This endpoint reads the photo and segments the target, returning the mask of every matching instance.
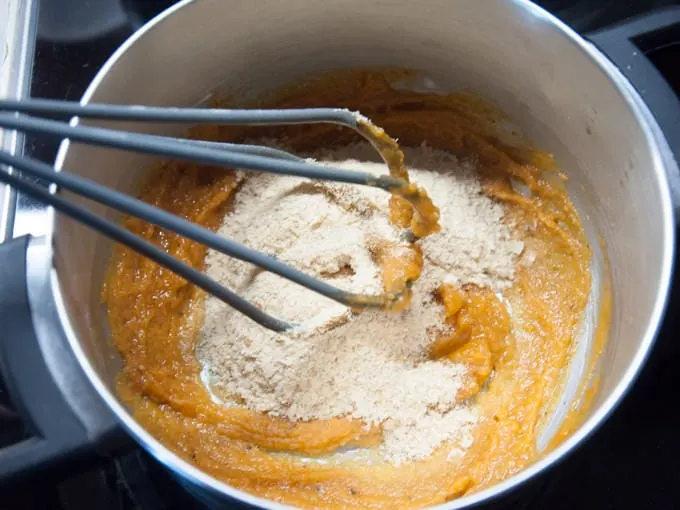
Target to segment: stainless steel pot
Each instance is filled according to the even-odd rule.
[[[307,74],[351,67],[408,67],[431,79],[422,83],[445,90],[469,89],[499,105],[537,145],[553,152],[571,179],[570,192],[580,210],[594,248],[600,235],[605,240],[607,254],[597,252],[593,262],[595,281],[589,312],[596,311],[598,283],[606,257],[611,271],[614,309],[610,338],[600,366],[600,391],[584,424],[558,448],[512,478],[482,492],[448,503],[441,508],[462,508],[499,495],[548,468],[586,439],[617,405],[634,380],[651,347],[664,310],[674,251],[672,190],[677,190],[678,168],[658,123],[672,127],[680,109],[674,96],[641,57],[635,58],[628,34],[600,33],[595,39],[605,47],[614,39],[655,94],[649,101],[665,100],[656,121],[645,102],[615,65],[594,46],[532,3],[522,0],[428,0],[416,3],[406,0],[338,0],[320,3],[310,0],[239,2],[219,0],[184,0],[149,23],[122,46],[104,66],[84,96],[83,101],[159,105],[193,105],[221,87],[258,93]],[[23,452],[0,453],[0,473],[14,474],[41,459],[82,452],[83,444],[102,444],[120,422],[131,436],[177,476],[198,497],[215,501],[235,499],[262,507],[280,507],[222,484],[170,452],[139,425],[117,398],[112,385],[121,363],[108,341],[103,311],[97,301],[111,244],[75,222],[49,213],[34,220],[50,222],[46,237],[16,240],[0,247],[1,294],[0,308],[4,331],[27,340],[4,343],[5,371],[15,383],[14,391],[42,433],[44,451],[35,454],[35,445],[23,446]],[[149,162],[148,157],[63,143],[56,166],[130,193]],[[581,380],[591,338],[587,320],[562,402],[568,404]],[[21,356],[49,375],[37,381],[10,363]],[[55,432],[51,416],[67,407],[68,423]],[[43,390],[49,384],[49,399],[38,405],[27,397]],[[559,423],[559,412],[540,440],[544,443]],[[144,132],[171,133],[158,126],[143,126]],[[95,210],[111,218],[111,212],[93,205]]]

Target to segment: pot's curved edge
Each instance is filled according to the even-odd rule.
[[[281,505],[240,490],[226,484],[206,474],[170,450],[138,424],[101,379],[87,357],[79,343],[67,314],[63,296],[57,279],[53,279],[51,290],[57,310],[63,325],[63,331],[74,354],[90,382],[127,432],[156,459],[175,474],[188,479],[199,488],[226,494],[240,501],[258,508],[271,508],[277,510],[285,510],[293,507]],[[194,4],[196,0],[181,0],[149,21],[121,44],[100,69],[84,93],[80,103],[87,104],[92,98],[101,83],[122,56],[139,40],[174,14]],[[62,171],[70,146],[70,140],[64,140],[59,147],[54,165],[55,171]],[[55,216],[54,209],[48,208],[46,220],[51,227],[46,235],[48,245],[53,247]],[[69,125],[78,125],[80,118],[72,118]]]
[[[653,344],[665,311],[673,267],[675,236],[670,191],[664,168],[669,165],[677,167],[658,125],[637,92],[619,70],[596,48],[559,19],[528,0],[510,0],[522,15],[531,17],[556,29],[590,59],[594,61],[615,87],[625,98],[641,125],[647,142],[655,155],[654,170],[660,177],[664,228],[664,255],[660,288],[641,344],[624,376],[598,411],[564,442],[549,454],[516,475],[478,493],[448,502],[432,508],[453,510],[476,505],[501,496],[562,460],[597,429],[618,405],[635,380],[646,360]],[[90,381],[125,428],[150,454],[175,474],[189,481],[200,489],[224,494],[256,507],[279,509],[293,508],[257,497],[228,485],[203,472],[171,451],[139,425],[100,378],[82,349],[69,322],[60,288],[55,284],[53,291],[55,300],[70,346]],[[101,68],[81,99],[82,104],[88,103],[107,74],[126,51],[154,28],[176,13],[194,4],[197,0],[182,0],[149,22],[123,43]],[[65,162],[70,144],[67,139],[60,146],[54,168],[59,171]],[[54,225],[54,211],[49,209],[49,224]],[[73,118],[71,125],[78,125],[78,118]],[[53,237],[53,227],[49,235]]]
[[[583,53],[593,61],[610,80],[612,84],[623,96],[642,127],[654,158],[654,170],[662,187],[661,192],[664,223],[663,267],[656,299],[640,346],[624,375],[597,412],[591,416],[570,436],[550,453],[519,473],[476,494],[434,507],[437,510],[452,510],[477,505],[506,494],[513,489],[562,461],[593,435],[619,405],[636,380],[648,358],[655,341],[665,314],[673,271],[675,248],[674,212],[666,168],[678,173],[678,165],[656,120],[640,95],[623,73],[594,45],[587,41],[565,23],[529,0],[510,0],[520,8],[525,8],[531,16],[554,25]]]

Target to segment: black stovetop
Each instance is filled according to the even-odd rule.
[[[577,451],[540,479],[530,483],[509,497],[487,508],[570,510],[574,508],[621,509],[680,509],[680,410],[677,394],[680,389],[680,342],[675,341],[679,325],[680,287],[674,284],[664,325],[648,363],[630,393],[608,421]],[[125,455],[71,472],[65,477],[35,480],[0,496],[0,509],[112,510],[187,509],[200,508],[158,465],[141,450],[134,450]],[[145,20],[174,2],[170,0],[119,0],[128,22],[101,34],[88,34],[87,38],[68,42],[40,39],[37,44],[31,91],[33,96],[77,100],[103,62],[126,37]],[[598,29],[657,7],[680,4],[680,0],[546,0],[538,2],[581,32]],[[651,48],[646,52],[680,96],[680,30],[674,39],[657,48]],[[0,382],[0,447],[15,442],[25,435],[21,421],[13,412]],[[56,141],[29,136],[26,149],[33,156],[50,162],[55,158]],[[70,0],[63,5],[77,5],[78,1]]]

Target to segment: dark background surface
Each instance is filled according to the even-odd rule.
[[[583,446],[556,468],[507,497],[483,508],[572,510],[577,508],[618,509],[680,509],[680,367],[680,342],[677,335],[680,304],[680,285],[674,285],[664,325],[651,356],[634,388],[613,415]],[[0,509],[113,509],[128,510],[200,508],[156,463],[139,449],[113,459],[93,461],[91,465],[44,476],[0,494]],[[121,0],[119,4],[126,16],[126,23],[100,34],[90,34],[85,38],[71,37],[64,27],[59,41],[40,39],[37,45],[32,87],[32,96],[77,100],[104,61],[126,37],[146,19],[173,2],[169,0]],[[680,1],[546,0],[539,2],[582,33],[603,27],[658,7],[680,3]],[[676,92],[680,95],[680,33],[646,51]],[[14,413],[0,384],[0,446],[14,443],[25,434],[21,421]],[[32,137],[27,140],[27,152],[46,161],[53,161],[57,140]],[[99,3],[91,0],[64,0],[60,8],[67,9],[82,4]]]

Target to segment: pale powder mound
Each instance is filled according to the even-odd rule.
[[[394,463],[425,457],[447,440],[457,452],[469,447],[476,416],[473,408],[453,401],[468,376],[463,365],[427,360],[427,349],[435,336],[445,330],[442,307],[433,299],[433,293],[444,280],[490,286],[502,290],[514,277],[514,264],[523,244],[513,240],[510,228],[502,222],[504,208],[483,195],[470,163],[465,164],[445,153],[424,147],[406,152],[406,160],[418,169],[410,170],[414,182],[425,185],[442,212],[442,231],[422,241],[425,263],[421,277],[414,285],[413,305],[406,311],[398,314],[368,310],[355,316],[345,307],[279,277],[210,251],[207,257],[207,273],[272,314],[303,326],[293,332],[279,335],[264,329],[211,296],[206,299],[206,317],[198,352],[207,384],[221,400],[297,421],[349,416],[371,424],[383,424],[384,440],[380,448],[385,459]],[[297,178],[255,174],[245,180],[219,233],[261,251],[267,252],[302,270],[346,290],[363,293],[381,293],[381,271],[372,258],[370,248],[381,243],[404,246],[403,233],[388,222],[387,193],[367,187],[334,183],[314,183]],[[385,165],[364,161],[375,155],[372,148],[362,145],[317,155],[335,166],[385,174]]]

